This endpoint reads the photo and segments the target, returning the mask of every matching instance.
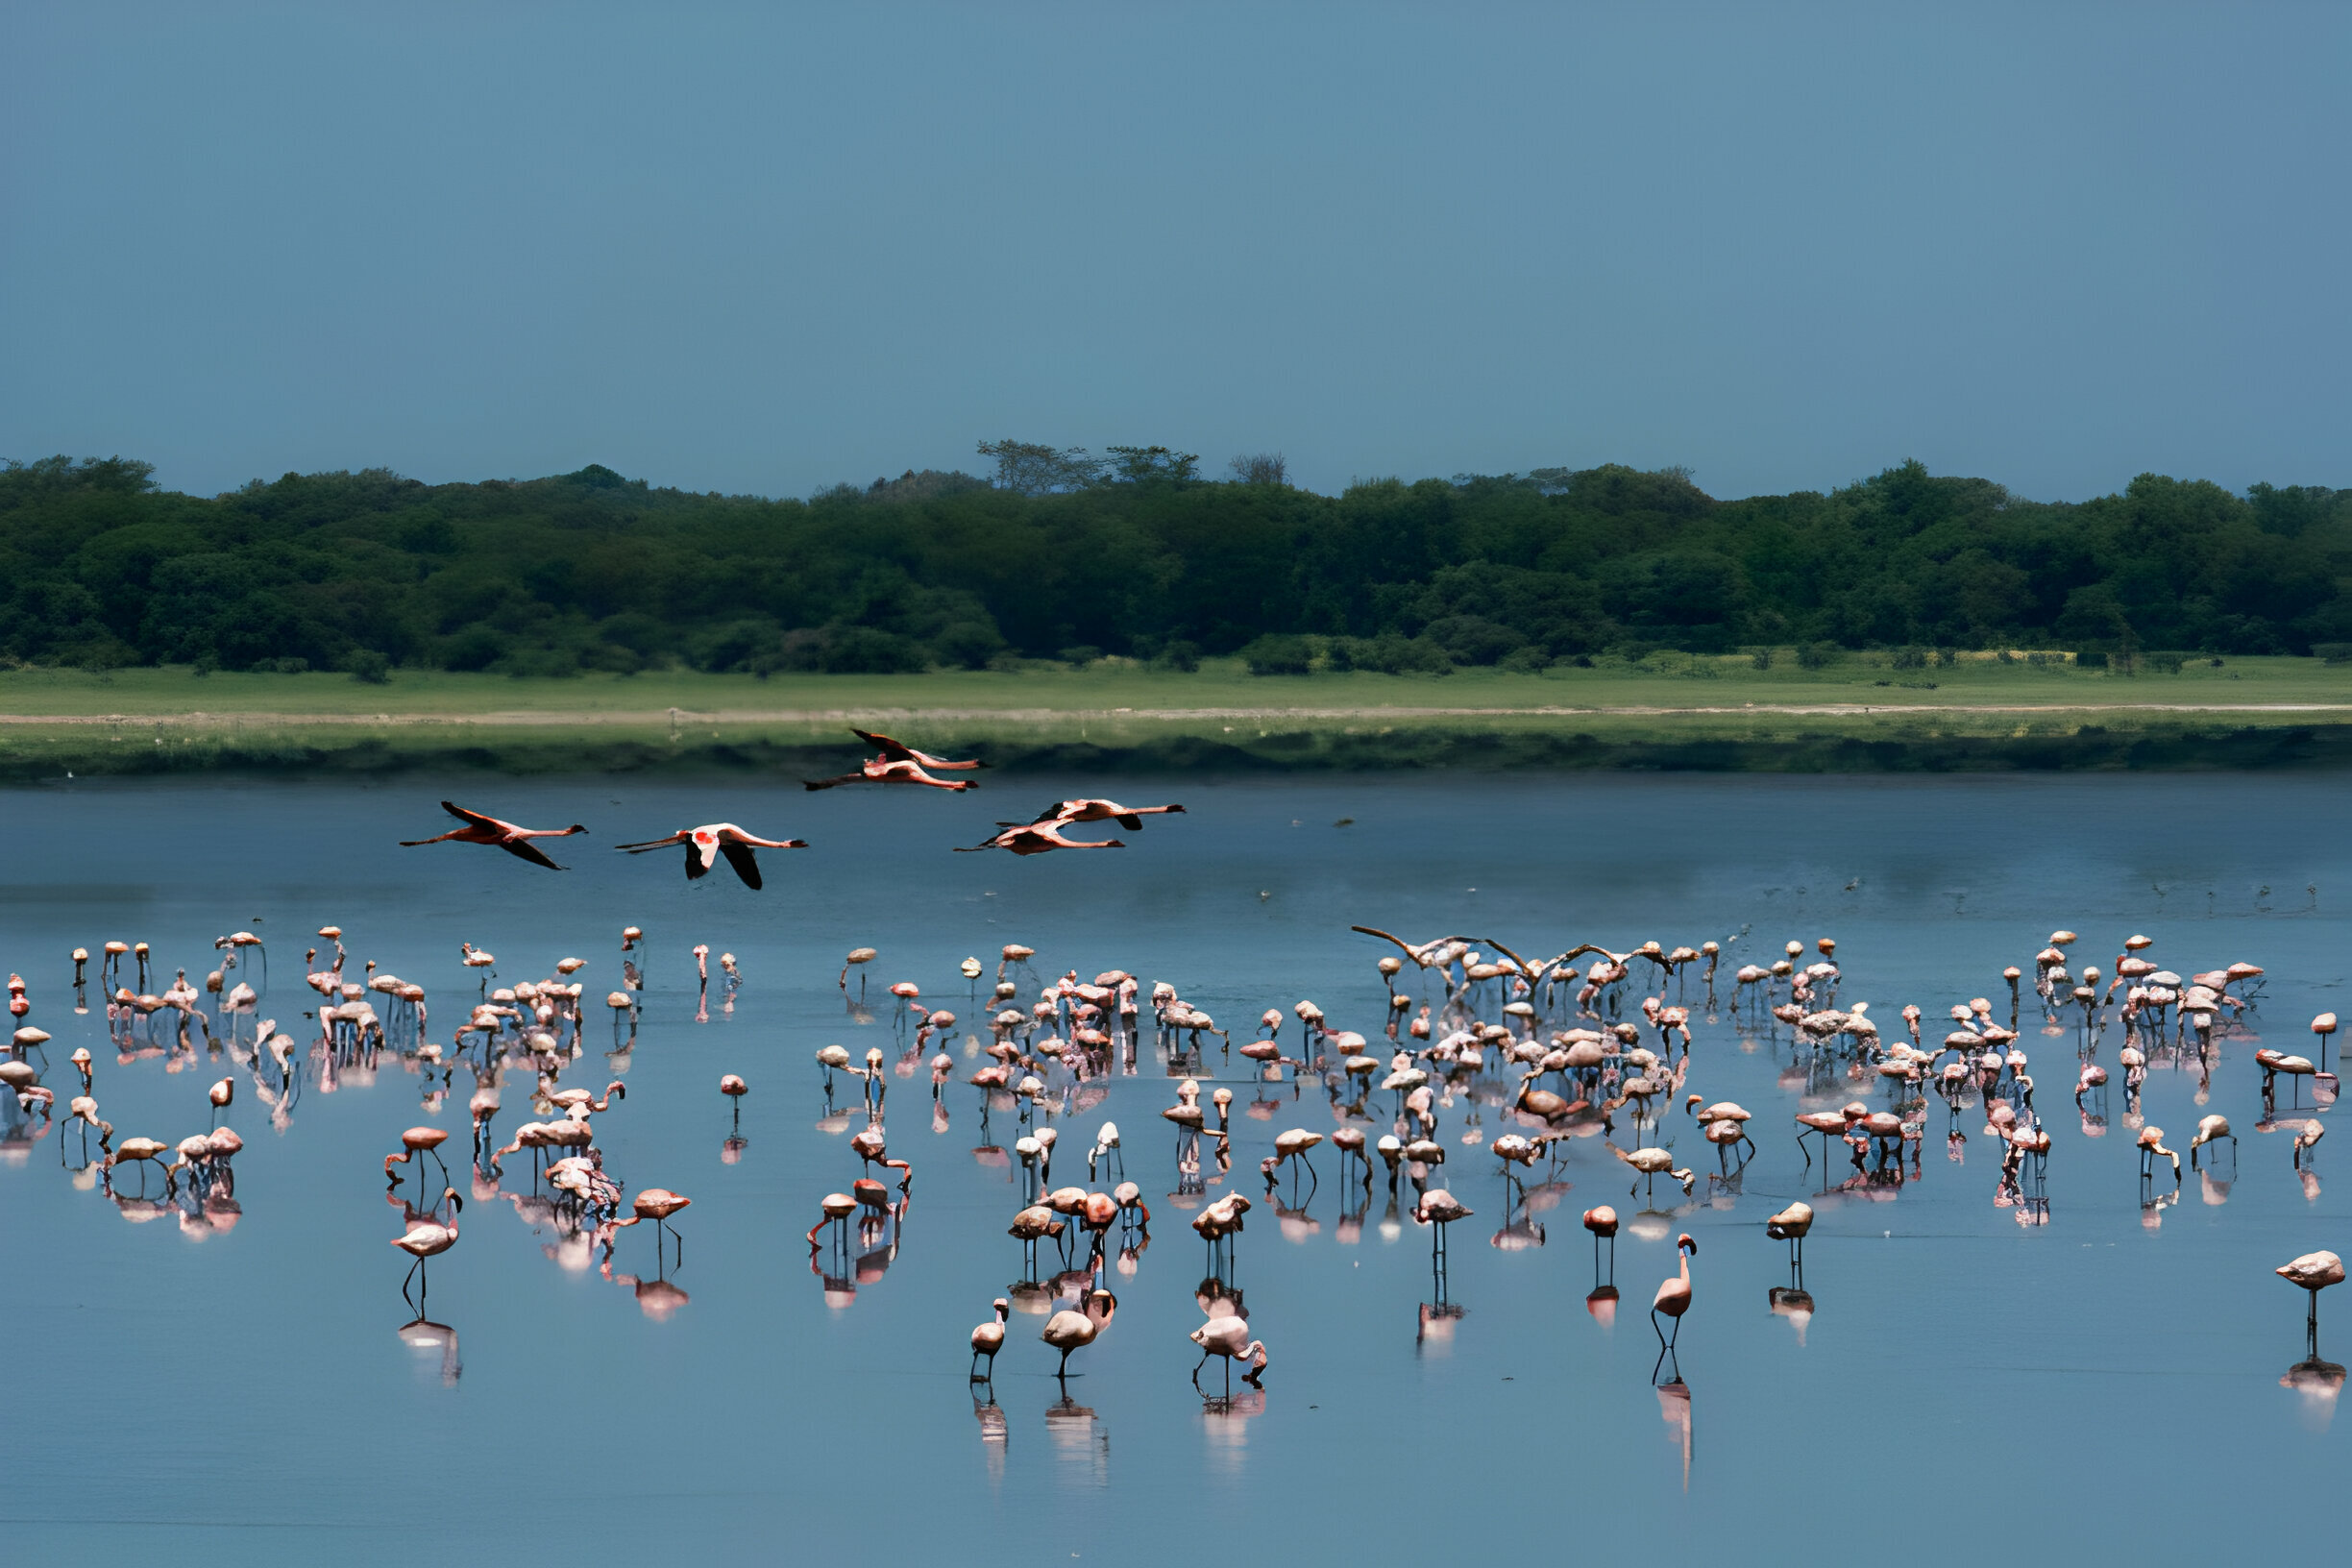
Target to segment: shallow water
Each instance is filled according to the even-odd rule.
[[[2332,1139],[2310,1194],[2262,1116],[2257,1041],[2308,1052],[2313,1013],[2341,1010],[2352,884],[2333,780],[2250,776],[1915,780],[1488,776],[1120,784],[1124,799],[1186,801],[1114,854],[949,855],[1015,805],[1087,791],[1085,779],[1000,782],[976,796],[624,782],[78,784],[10,792],[1,834],[0,964],[28,980],[61,1100],[86,1043],[117,1137],[204,1131],[211,1081],[237,1078],[235,1222],[111,1206],[67,1139],[18,1117],[0,1155],[1,1290],[15,1435],[0,1519],[12,1560],[372,1561],[528,1549],[573,1560],[853,1552],[876,1561],[1418,1560],[1429,1554],[1723,1549],[1762,1561],[1857,1551],[1953,1562],[2014,1547],[2187,1559],[2257,1517],[2274,1550],[2317,1551],[2347,1438],[2329,1400],[2280,1385],[2304,1354],[2304,1297],[2269,1272],[2291,1255],[2348,1242]],[[1305,996],[1377,1041],[1385,992],[1356,923],[1495,937],[1521,950],[1729,939],[1715,1010],[1694,985],[1694,1091],[1749,1106],[1759,1148],[1734,1190],[1705,1180],[1619,1238],[1614,1327],[1586,1312],[1595,1262],[1578,1212],[1643,1207],[1598,1138],[1569,1143],[1537,1244],[1489,1245],[1507,1207],[1490,1141],[1508,1118],[1461,1095],[1441,1112],[1442,1183],[1478,1211],[1452,1237],[1447,1316],[1434,1315],[1430,1234],[1338,1178],[1327,1144],[1305,1219],[1254,1211],[1232,1271],[1271,1357],[1263,1395],[1208,1410],[1188,1381],[1204,1252],[1176,1204],[1170,1086],[1146,1039],[1139,1070],[1062,1118],[1054,1182],[1080,1182],[1093,1128],[1115,1117],[1156,1218],[1134,1271],[1107,1270],[1119,1311],[1060,1387],[1036,1317],[1017,1314],[991,1386],[968,1385],[966,1335],[1018,1274],[1019,1169],[974,1157],[1023,1130],[957,1078],[937,1132],[925,1075],[891,1081],[890,1150],[916,1169],[888,1269],[829,1297],[802,1234],[860,1170],[811,1056],[824,1042],[901,1049],[882,987],[902,978],[976,1022],[958,960],[1025,942],[1043,975],[1121,968],[1176,987],[1232,1029]],[[458,943],[489,948],[506,984],[585,957],[590,1049],[564,1081],[600,1089],[622,924],[649,932],[648,992],[620,1103],[594,1123],[613,1175],[690,1194],[671,1292],[631,1286],[653,1263],[649,1227],[622,1231],[613,1261],[527,1212],[528,1156],[466,1204],[460,1243],[429,1266],[432,1331],[410,1330],[380,1162],[406,1125],[439,1123],[464,1189],[468,1073],[434,1112],[413,1062],[305,1074],[282,1127],[228,1057],[117,1057],[100,1011],[74,1015],[67,950],[119,936],[202,976],[217,935],[250,926],[270,942],[267,1014],[306,1040],[301,952],[322,921],[340,923],[353,955],[425,985],[443,1042],[478,992]],[[1730,968],[1832,934],[1844,989],[1896,1036],[1899,1009],[1993,997],[2060,925],[2106,970],[2133,930],[2183,974],[2246,958],[2270,973],[2200,1093],[2193,1071],[2159,1066],[2141,1108],[2184,1153],[2199,1114],[2226,1113],[2242,1138],[2226,1186],[2191,1172],[2175,1204],[2144,1209],[2119,1076],[2098,1139],[2073,1111],[2073,1039],[2024,1032],[2053,1145],[2044,1213],[1996,1204],[1998,1156],[1976,1110],[1956,1161],[1933,1098],[1917,1180],[1828,1195],[1790,1140],[1792,1046],[1730,1017]],[[815,847],[767,854],[764,894],[607,846],[718,816]],[[1211,1050],[1237,1097],[1232,1187],[1260,1196],[1257,1164],[1283,1127],[1333,1128],[1321,1086],[1262,1085]],[[552,846],[562,877],[471,846],[393,847],[440,828],[443,793],[520,820],[595,828]],[[1656,1388],[1647,1304],[1684,1229],[1699,1242],[1675,1386]],[[1762,1216],[1801,1194],[1822,1212],[1805,1250],[1809,1324],[1770,1310],[1787,1265]],[[698,1022],[693,943],[737,954],[746,982]],[[843,951],[877,945],[861,1023],[835,986]],[[1711,1172],[1717,1158],[1678,1111],[1664,1124],[1684,1163]],[[2350,1297],[2322,1305],[2321,1355],[2351,1350]],[[732,1163],[723,1071],[750,1080]],[[530,1115],[527,1076],[509,1075],[501,1133]]]

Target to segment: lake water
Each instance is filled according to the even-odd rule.
[[[2281,1385],[2304,1354],[2304,1296],[2270,1271],[2296,1253],[2345,1246],[2352,1144],[2320,1144],[2309,1184],[2263,1115],[2257,1043],[2308,1053],[2313,1014],[2343,1008],[2352,898],[2339,781],[2315,776],[1973,778],[1464,777],[1120,781],[1125,800],[1186,802],[1111,853],[950,855],[997,820],[1090,782],[992,777],[975,796],[714,782],[511,781],[66,783],[6,796],[0,966],[26,978],[61,1114],[84,1044],[116,1137],[204,1132],[208,1084],[234,1077],[235,1210],[111,1203],[68,1134],[15,1116],[0,1155],[12,1443],[0,1524],[10,1561],[370,1562],[525,1552],[563,1560],[1113,1561],[1392,1561],[1699,1550],[1767,1561],[1858,1555],[1953,1562],[2012,1551],[2207,1559],[2229,1530],[2315,1556],[2352,1437],[2329,1396]],[[1031,944],[1041,975],[1122,968],[1176,988],[1236,1032],[1305,996],[1383,1048],[1385,992],[1360,921],[1421,939],[1462,930],[1537,952],[1729,940],[1713,1010],[1694,983],[1692,1090],[1750,1108],[1758,1150],[1734,1189],[1678,1106],[1664,1130],[1701,1179],[1690,1201],[1662,1182],[1651,1215],[1599,1137],[1572,1140],[1531,1223],[1503,1238],[1501,1070],[1438,1110],[1444,1184],[1478,1212],[1456,1226],[1439,1313],[1428,1233],[1314,1152],[1320,1186],[1301,1217],[1253,1211],[1231,1271],[1271,1359],[1262,1392],[1209,1406],[1189,1381],[1205,1252],[1178,1203],[1171,1082],[1152,1047],[1063,1116],[1054,1183],[1085,1183],[1084,1150],[1106,1116],[1154,1213],[1149,1246],[1102,1277],[1119,1310],[1060,1385],[1036,1315],[1017,1313],[990,1385],[968,1384],[967,1335],[1024,1270],[1006,1226],[1020,1203],[1019,1120],[961,1081],[1003,943]],[[1731,1017],[1729,969],[1833,935],[1845,1007],[1863,1000],[1892,1040],[1909,1001],[1939,1039],[1952,1003],[1989,996],[2061,926],[2108,972],[2131,932],[2183,975],[2248,959],[2269,974],[2209,1077],[2160,1063],[2140,1107],[2184,1154],[2199,1115],[2227,1114],[2242,1142],[2171,1203],[2145,1208],[2119,1071],[2096,1138],[2073,1108],[2074,1040],[2022,1028],[2052,1145],[2043,1205],[2004,1203],[1984,1115],[1929,1102],[1916,1178],[1829,1193],[1790,1139],[1794,1110],[1884,1095],[1872,1084],[1806,1084],[1789,1041]],[[211,1052],[118,1054],[100,1002],[74,1014],[68,950],[138,940],[200,980],[232,929],[268,940],[266,1014],[308,1046],[302,952],[331,920],[353,954],[429,988],[432,1037],[447,1045],[480,985],[459,943],[489,949],[503,985],[585,958],[589,1048],[562,1082],[628,1091],[593,1124],[610,1174],[688,1193],[681,1261],[654,1286],[651,1226],[621,1231],[612,1262],[530,1197],[529,1156],[507,1157],[502,1191],[466,1170],[468,1071],[429,1109],[437,1079],[396,1054],[330,1071],[313,1052],[275,1119],[259,1073]],[[823,1089],[818,1047],[906,1049],[884,987],[904,979],[963,1017],[939,1126],[924,1073],[890,1080],[889,1150],[915,1166],[906,1213],[830,1284],[804,1238],[822,1193],[850,1187],[859,1081]],[[414,1123],[450,1127],[463,1234],[429,1268],[432,1328],[411,1328],[381,1158]],[[1232,1174],[1209,1189],[1263,1195],[1256,1165],[1283,1128],[1336,1125],[1322,1085],[1262,1084],[1211,1046],[1209,1067],[1237,1092]],[[719,817],[814,847],[765,854],[765,893],[608,847]],[[595,830],[551,845],[562,876],[469,845],[393,846],[443,829],[443,794],[520,821]],[[1684,1230],[1699,1243],[1676,1384],[1656,1387],[1648,1303]],[[1821,1211],[1804,1254],[1810,1322],[1772,1310],[1788,1265],[1763,1216],[1801,1194]],[[606,1063],[622,926],[646,928],[645,1001],[632,1050]],[[1594,1254],[1576,1215],[1597,1202],[1624,1213],[1613,1327],[1587,1311]],[[690,949],[736,954],[744,983],[699,996]],[[2352,1291],[2321,1309],[2321,1356],[2352,1353]],[[836,985],[844,952],[875,945],[860,1019]],[[501,1137],[533,1115],[521,1072],[507,1077]],[[717,1082],[747,1077],[738,1128]]]

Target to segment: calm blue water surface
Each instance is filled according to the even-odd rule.
[[[2224,1524],[2292,1555],[2325,1551],[2351,1423],[2280,1381],[2304,1355],[2304,1297],[2269,1271],[2298,1252],[2351,1244],[2352,1141],[2321,1144],[2308,1188],[2262,1117],[2257,1043],[2308,1052],[2311,1016],[2344,1007],[2352,878],[2334,779],[2211,776],[1922,781],[1647,777],[1120,781],[1123,799],[1187,803],[1111,854],[950,855],[999,818],[1099,782],[998,779],[969,797],[728,782],[75,783],[9,792],[0,832],[0,964],[28,981],[61,1112],[83,1044],[117,1136],[204,1132],[211,1082],[236,1077],[236,1215],[110,1202],[68,1138],[13,1113],[0,1155],[0,1290],[13,1432],[0,1526],[11,1561],[371,1562],[523,1551],[559,1560],[1113,1561],[1419,1561],[1456,1551],[1527,1561],[1720,1545],[1748,1559],[1977,1560],[2007,1548],[2191,1560]],[[1017,1314],[990,1389],[967,1384],[967,1333],[1019,1275],[1019,1169],[974,1154],[1023,1130],[958,1077],[936,1125],[925,1073],[891,1083],[890,1149],[916,1167],[900,1233],[829,1288],[804,1239],[821,1195],[856,1178],[857,1081],[826,1094],[812,1054],[825,1043],[904,1049],[883,987],[906,979],[972,1024],[984,1016],[957,963],[1027,943],[1043,975],[1119,968],[1169,983],[1246,1039],[1260,1011],[1307,997],[1377,1041],[1386,994],[1356,923],[1493,936],[1523,951],[1730,940],[1724,968],[1834,935],[1845,989],[1896,1035],[1899,1010],[1989,997],[2063,925],[2106,970],[2132,931],[2182,974],[2249,959],[2270,979],[2210,1078],[2160,1066],[2142,1108],[2183,1150],[2200,1114],[2226,1113],[2243,1139],[2220,1183],[2191,1172],[2176,1204],[2145,1209],[2119,1081],[2099,1138],[2073,1112],[2074,1043],[2023,1027],[2053,1146],[2046,1214],[1997,1203],[1997,1151],[1973,1113],[1955,1159],[1935,1100],[1917,1181],[1826,1196],[1790,1140],[1790,1113],[1877,1090],[1789,1073],[1792,1050],[1692,993],[1695,1091],[1751,1108],[1760,1149],[1739,1185],[1660,1196],[1618,1242],[1616,1323],[1596,1321],[1584,1206],[1644,1207],[1599,1138],[1578,1139],[1511,1246],[1492,1140],[1510,1118],[1462,1093],[1441,1112],[1445,1185],[1478,1211],[1453,1237],[1448,1316],[1433,1316],[1430,1233],[1336,1177],[1329,1145],[1304,1216],[1252,1213],[1233,1274],[1272,1360],[1263,1394],[1208,1410],[1188,1381],[1204,1252],[1178,1205],[1168,1077],[1152,1054],[1061,1123],[1055,1183],[1080,1182],[1094,1127],[1115,1117],[1156,1223],[1134,1268],[1105,1271],[1119,1309],[1063,1392],[1034,1315]],[[446,1043],[478,989],[459,943],[495,952],[502,985],[581,956],[591,1003],[619,982],[621,926],[646,928],[649,988],[634,1048],[606,1064],[602,1008],[566,1084],[625,1080],[628,1097],[594,1122],[614,1176],[687,1192],[683,1262],[654,1289],[651,1227],[622,1231],[613,1261],[532,1203],[528,1156],[469,1181],[465,1070],[443,1101],[410,1060],[305,1073],[290,1113],[274,1117],[251,1070],[205,1051],[123,1057],[71,1002],[69,949],[139,939],[202,980],[217,936],[246,926],[269,940],[267,1014],[306,1041],[302,950],[333,921],[354,954],[429,987],[433,1037]],[[432,1331],[410,1330],[381,1159],[419,1121],[453,1128],[463,1239],[429,1268]],[[815,846],[768,856],[765,894],[608,846],[718,818]],[[443,828],[443,794],[523,821],[594,829],[551,846],[562,876],[472,846],[394,847]],[[1322,1086],[1253,1085],[1235,1056],[1237,1186],[1286,1128],[1335,1125]],[[1655,1389],[1647,1305],[1683,1229],[1699,1242],[1678,1388]],[[1810,1323],[1770,1310],[1787,1266],[1762,1217],[1801,1194],[1822,1211],[1805,1254]],[[746,981],[698,1021],[695,943],[737,954]],[[878,946],[861,1017],[835,985],[846,948]],[[2352,1291],[2322,1308],[2321,1354],[2352,1352]],[[722,1072],[750,1082],[732,1161]],[[1676,1154],[1704,1172],[1717,1159],[1678,1113]],[[501,1131],[530,1115],[527,1075],[509,1076]]]

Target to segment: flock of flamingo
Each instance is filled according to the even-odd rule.
[[[2001,1150],[1993,1201],[2025,1225],[2046,1222],[2053,1138],[2021,1036],[2028,997],[2042,1037],[2062,1042],[2082,1134],[2104,1137],[2114,1085],[2139,1153],[2143,1222],[2155,1227],[2183,1188],[2181,1157],[2139,1108],[2151,1065],[2195,1070],[2202,1103],[2218,1050],[2260,998],[2264,970],[2246,962],[2183,974],[2162,967],[2135,934],[2108,968],[2070,958],[2075,933],[2057,930],[2029,965],[2004,970],[2006,1022],[1990,995],[1951,1004],[1944,1021],[1913,1004],[1883,1022],[1863,1002],[1842,1007],[1835,941],[1825,937],[1719,976],[1726,944],[1579,946],[1532,961],[1492,937],[1450,936],[1418,943],[1357,925],[1384,944],[1363,1031],[1338,1026],[1311,999],[1266,1009],[1244,1043],[1171,986],[1115,969],[1044,979],[1028,945],[1005,943],[986,1003],[976,956],[959,966],[979,1011],[961,1063],[948,1047],[960,1019],[905,980],[889,986],[900,1048],[817,1052],[829,1129],[846,1132],[860,1174],[821,1198],[806,1241],[829,1299],[845,1302],[894,1256],[916,1172],[885,1137],[892,1080],[929,1077],[932,1132],[946,1131],[950,1096],[977,1093],[982,1163],[1018,1171],[1020,1204],[1007,1218],[1018,1272],[968,1335],[972,1384],[989,1386],[1017,1313],[1035,1316],[1056,1378],[1110,1334],[1119,1302],[1107,1278],[1137,1276],[1154,1219],[1114,1121],[1082,1135],[1087,1182],[1054,1184],[1060,1127],[1103,1101],[1110,1079],[1159,1074],[1172,1086],[1173,1190],[1204,1248],[1193,1384],[1213,1358],[1224,1369],[1210,1409],[1236,1409],[1233,1375],[1259,1388],[1271,1360],[1237,1283],[1238,1242],[1259,1204],[1285,1226],[1308,1225],[1322,1174],[1335,1175],[1342,1231],[1363,1226],[1378,1188],[1389,1235],[1409,1217],[1430,1233],[1433,1297],[1419,1311],[1425,1337],[1452,1333],[1447,1233],[1475,1213],[1447,1173],[1485,1158],[1503,1208],[1497,1248],[1540,1246],[1577,1140],[1599,1138],[1641,1210],[1583,1209],[1596,1272],[1586,1310],[1605,1326],[1615,1319],[1614,1247],[1621,1227],[1660,1239],[1676,1230],[1673,1191],[1737,1190],[1762,1127],[1746,1107],[1706,1096],[1693,1048],[1691,995],[1791,1047],[1781,1084],[1800,1097],[1788,1131],[1825,1195],[1888,1197],[1923,1177],[1923,1146],[1939,1138],[1956,1162],[1972,1134]],[[149,991],[162,969],[146,943],[103,943],[96,977],[117,1063],[208,1051],[241,1069],[208,1086],[209,1125],[174,1140],[118,1134],[100,1112],[98,1061],[86,1045],[69,1054],[80,1090],[57,1118],[43,1030],[22,977],[8,979],[14,1031],[0,1069],[13,1141],[79,1139],[81,1176],[138,1218],[177,1212],[190,1229],[233,1225],[238,1135],[221,1123],[245,1084],[282,1128],[305,1089],[398,1055],[425,1074],[436,1111],[464,1068],[474,1155],[465,1193],[441,1161],[452,1131],[431,1123],[386,1135],[387,1201],[398,1210],[410,1330],[442,1331],[427,1314],[429,1265],[457,1247],[464,1199],[505,1198],[664,1318],[688,1299],[668,1275],[684,1262],[675,1220],[693,1200],[663,1186],[627,1190],[598,1145],[598,1121],[628,1093],[617,1076],[599,1090],[564,1081],[588,1055],[582,959],[564,958],[546,978],[491,987],[496,959],[468,942],[460,961],[481,974],[477,996],[446,1041],[431,1036],[425,987],[350,961],[338,927],[318,931],[332,957],[306,972],[315,1031],[306,1042],[261,1017],[268,953],[248,930],[216,941],[217,968]],[[2314,1018],[2316,1059],[2261,1047],[2261,1131],[2289,1133],[2293,1171],[2315,1198],[2315,1151],[2339,1085],[2325,1059],[2336,1017]],[[1694,1237],[1677,1235],[1678,1270],[1650,1298],[1661,1402],[1687,1409],[1678,1335],[1694,1304]],[[633,853],[679,846],[691,879],[724,860],[749,889],[763,885],[754,850],[800,846],[719,822],[620,847]],[[2305,1355],[2287,1381],[2332,1397],[2345,1370],[2318,1358],[2318,1294],[2345,1278],[2338,1254],[2313,1250],[2275,1271],[2307,1293]],[[1769,1286],[1771,1308],[1802,1329],[1816,1308],[1802,1276],[1815,1208],[1798,1200],[1765,1218],[1766,1237],[1786,1246],[1787,1284]],[[976,847],[1101,847],[1061,838],[1067,825],[1183,810],[1066,800]],[[1285,1127],[1264,1143],[1255,1199],[1234,1178],[1237,1086],[1251,1091],[1244,1123],[1321,1100],[1329,1125]],[[644,932],[623,929],[619,985],[604,995],[618,1053],[634,1043],[644,990]],[[861,732],[882,754],[845,779],[963,788],[934,775],[968,768]],[[438,839],[496,847],[549,867],[533,841],[585,831],[527,829],[444,802],[463,825]],[[651,1277],[612,1272],[621,1231],[653,1224]],[[2207,1114],[2187,1143],[2192,1167],[2239,1143],[2227,1116]],[[860,1022],[872,947],[848,952],[836,982]],[[718,1086],[732,1115],[721,1158],[738,1160],[747,1077],[728,1072]],[[527,1082],[532,1117],[499,1139],[505,1085]],[[75,1009],[86,1013],[90,951],[72,951]],[[505,1189],[504,1161],[530,1159],[529,1195]],[[719,955],[725,1007],[743,979],[732,954]],[[708,1018],[710,948],[692,949]],[[1676,1150],[1684,1134],[1715,1150],[1715,1165]],[[860,1083],[854,1108],[835,1104],[837,1074]],[[997,1115],[1016,1122],[1009,1151],[988,1129]],[[137,1194],[117,1191],[126,1165],[137,1167]]]

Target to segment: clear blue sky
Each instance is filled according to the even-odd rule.
[[[1030,6],[118,5],[14,0],[0,12],[0,456],[122,453],[155,460],[165,483],[207,493],[286,471],[384,465],[428,480],[543,475],[597,461],[660,484],[780,495],[926,466],[980,468],[975,439],[1173,444],[1207,458],[1276,448],[1305,484],[1557,465],[1685,463],[1718,496],[1833,486],[1910,456],[2052,500],[2117,489],[2137,472],[2352,486],[2352,5],[2302,6]]]

